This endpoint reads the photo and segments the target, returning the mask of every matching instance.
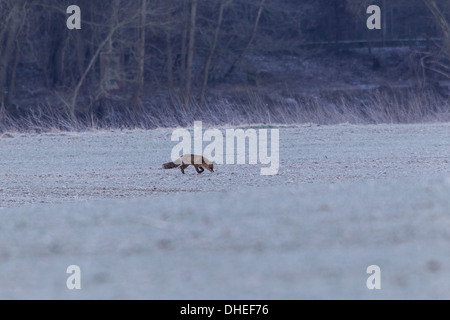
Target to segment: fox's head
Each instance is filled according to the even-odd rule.
[[[209,171],[214,172],[213,163],[209,163],[211,164],[206,165],[206,167]]]

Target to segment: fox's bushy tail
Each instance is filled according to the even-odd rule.
[[[179,164],[177,164],[173,162],[169,162],[162,165],[164,166],[161,166],[165,169],[168,169],[175,168],[181,165]]]

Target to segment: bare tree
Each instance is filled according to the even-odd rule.
[[[226,4],[224,0],[220,1],[219,11],[216,28],[213,37],[208,56],[205,63],[203,74],[203,80],[201,89],[200,94],[200,98],[199,107],[202,108],[208,82],[209,72],[211,64],[213,58],[217,43],[221,26],[222,25],[224,8]]]
[[[186,94],[186,67],[187,37],[189,25],[189,8],[188,4],[189,4],[188,0],[184,0],[183,5],[183,13],[182,17],[183,23],[181,39],[181,47],[180,60],[181,58],[180,67],[180,97],[183,102]]]
[[[244,55],[251,45],[256,36],[259,23],[261,16],[262,13],[264,8],[265,0],[261,0],[257,14],[251,35],[246,45],[240,52],[238,55],[231,64],[227,71],[223,77],[223,79],[225,79],[229,77],[234,70],[237,64],[241,59]]]
[[[173,62],[173,53],[171,37],[170,29],[167,28],[165,31],[166,41],[167,63],[167,80],[169,93],[169,97],[172,108],[173,107],[175,103],[174,102],[174,83]]]
[[[191,98],[192,78],[192,72],[194,56],[195,35],[196,29],[196,18],[197,12],[198,0],[192,0],[189,28],[189,42],[187,59],[186,74],[186,83],[183,103],[185,107],[187,107]]]
[[[104,37],[101,43],[97,46],[96,50],[89,60],[89,62],[85,68],[83,73],[74,88],[71,100],[69,106],[69,113],[72,121],[76,121],[77,100],[80,90],[85,81],[87,76],[93,67],[99,56],[101,52],[107,44],[111,45],[114,34],[126,26],[131,24],[135,20],[138,15],[136,14],[129,16],[125,19],[121,19],[119,16],[119,11],[122,6],[120,0],[116,0],[112,8],[112,14],[111,21],[108,33]]]
[[[20,53],[20,48],[17,39],[18,36],[25,20],[26,9],[24,0],[16,0],[7,18],[7,23],[1,33],[0,42],[6,43],[0,51],[0,113],[3,115],[11,102],[12,94],[10,91],[5,102],[3,86],[7,83],[8,68],[11,62],[11,58],[15,53],[15,58],[13,64],[12,76],[9,82],[9,89],[14,91],[16,70]]]
[[[141,11],[139,24],[140,40],[138,46],[138,57],[137,80],[137,85],[136,92],[134,97],[134,101],[135,113],[142,116],[142,98],[144,86],[144,79],[145,55],[146,33],[145,31],[146,27],[147,5],[147,0],[142,0],[141,5],[140,11]]]

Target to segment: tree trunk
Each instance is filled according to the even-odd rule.
[[[141,118],[143,113],[142,98],[144,86],[145,51],[146,37],[146,22],[147,0],[142,0],[141,6],[140,24],[139,28],[140,32],[140,40],[137,51],[138,51],[138,65],[137,82],[137,86],[134,98],[134,107],[135,115]]]
[[[24,20],[22,12],[23,8],[23,0],[19,0],[15,2],[13,9],[12,7],[11,19],[8,32],[6,32],[6,36],[5,43],[4,47],[1,53],[0,59],[0,112],[4,113],[6,109],[4,96],[4,92],[3,88],[6,83],[7,74],[8,68],[12,54],[15,48],[15,43],[20,27]]]
[[[172,107],[174,106],[174,89],[173,68],[173,57],[171,39],[170,31],[168,30],[166,31],[167,59],[167,73],[168,85],[170,102]]]
[[[201,109],[203,105],[204,101],[204,98],[207,87],[210,67],[215,50],[219,34],[220,29],[222,24],[224,7],[225,7],[225,4],[223,0],[221,0],[220,4],[218,20],[213,39],[210,49],[209,54],[205,63],[205,67],[204,67],[202,87],[201,86],[200,97],[199,108]]]
[[[82,36],[80,31],[77,31],[75,36],[76,38],[76,66],[80,77],[81,77],[84,71],[85,57],[86,56],[85,47],[84,41]]]
[[[183,15],[183,26],[181,42],[181,51],[180,56],[181,54],[180,75],[180,95],[181,101],[185,101],[184,100],[186,85],[186,62],[187,40],[187,36],[189,25],[188,1],[184,0]]]
[[[5,105],[6,110],[10,110],[13,96],[14,98],[15,87],[16,75],[17,67],[19,62],[21,50],[20,47],[20,41],[16,39],[15,57],[10,79],[9,83],[8,92]]]
[[[65,66],[65,53],[67,45],[69,40],[69,36],[64,37],[64,34],[61,34],[57,42],[53,58],[52,60],[53,64],[52,69],[53,67],[52,78],[52,86],[60,86],[64,84]]]
[[[196,14],[197,10],[198,0],[193,0],[192,2],[191,9],[189,29],[189,44],[187,60],[186,81],[186,86],[184,100],[184,105],[186,108],[189,104],[191,98],[192,76],[193,60],[194,54],[195,34]]]

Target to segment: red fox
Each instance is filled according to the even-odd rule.
[[[210,171],[214,172],[213,168],[213,164],[206,158],[200,155],[186,154],[176,160],[172,162],[170,162],[163,164],[163,169],[169,169],[181,166],[180,167],[181,172],[184,174],[184,169],[188,167],[189,165],[193,165],[198,174],[201,174],[204,170],[203,166]]]

